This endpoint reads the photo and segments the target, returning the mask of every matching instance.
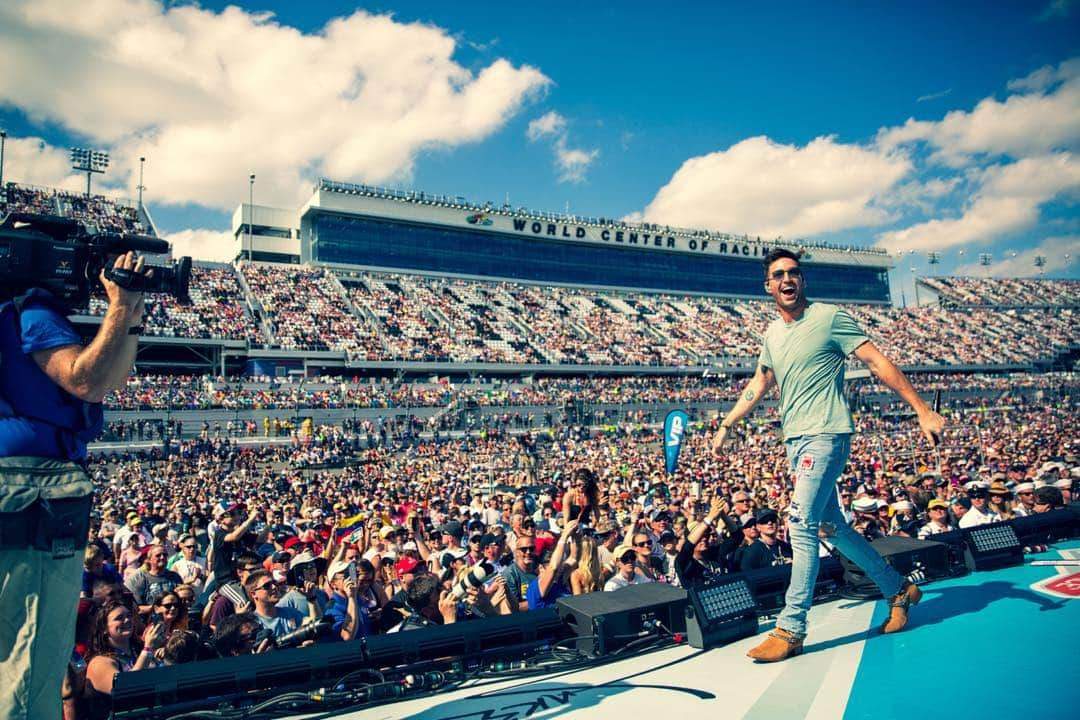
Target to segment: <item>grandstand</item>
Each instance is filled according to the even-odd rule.
[[[91,232],[106,232],[157,236],[153,222],[145,208],[125,201],[119,201],[98,195],[87,195],[58,189],[44,188],[10,182],[0,188],[0,216],[13,212],[24,212],[36,214],[61,216],[76,219],[84,223]]]
[[[400,193],[322,181],[310,201],[296,213],[238,210],[234,223],[238,239],[247,234],[245,257],[231,264],[195,263],[189,306],[163,295],[148,298],[146,337],[140,347],[139,368],[152,372],[285,375],[342,374],[361,376],[581,375],[688,375],[720,372],[737,375],[752,372],[760,334],[772,317],[772,305],[760,297],[760,258],[768,247],[753,240],[664,228],[663,245],[670,237],[675,248],[611,248],[613,233],[657,233],[655,226],[623,226],[606,219],[570,218],[466,203],[464,199]],[[813,246],[806,267],[815,289],[849,278],[854,297],[840,298],[876,343],[909,370],[1024,371],[1070,366],[1076,359],[1080,284],[1073,281],[927,278],[920,281],[942,300],[935,306],[892,308],[886,292],[860,300],[886,271],[888,257],[878,251]],[[513,268],[529,264],[526,257],[504,256],[498,276],[485,276],[478,260],[467,274],[454,253],[441,254],[441,271],[409,266],[416,257],[405,252],[402,238],[414,231],[413,251],[432,238],[435,219],[463,215],[455,229],[445,223],[438,233],[460,232],[455,247],[470,238],[497,255],[527,242],[542,248],[551,240],[502,237],[519,220],[555,222],[605,265],[566,267],[558,283],[508,277]],[[6,185],[5,207],[79,217],[100,227],[123,218],[131,231],[154,231],[145,212],[98,198],[76,203],[68,193],[12,184]],[[654,254],[674,263],[660,284],[678,282],[683,255],[701,266],[696,275],[709,276],[707,257],[720,264],[712,293],[696,288],[643,290],[610,285],[609,277],[629,277]],[[91,334],[104,306],[96,302],[75,320]],[[364,222],[387,224],[394,213],[398,217],[390,235],[366,233]],[[737,256],[701,253],[706,242],[716,249],[738,243]],[[305,264],[268,262],[260,258],[302,257]],[[740,292],[745,273],[752,273],[754,293]],[[343,261],[368,251],[362,264]],[[480,240],[467,233],[495,233]],[[252,217],[251,228],[237,221]]]

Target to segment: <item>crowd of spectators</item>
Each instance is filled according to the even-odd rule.
[[[13,183],[7,183],[0,190],[0,215],[10,212],[25,212],[44,215],[55,215],[72,218],[83,222],[91,232],[104,232],[134,234],[148,234],[148,229],[141,217],[137,208],[100,195],[91,195],[47,188],[41,188]]]
[[[1076,308],[1080,302],[1080,280],[1007,279],[967,277],[928,277],[918,280],[937,293],[941,304],[957,306],[996,306],[1069,307]]]
[[[746,377],[727,375],[709,376],[647,376],[613,377],[554,376],[525,380],[518,378],[461,383],[378,380],[365,378],[322,376],[306,378],[228,377],[177,375],[132,375],[123,389],[110,393],[105,400],[106,410],[235,410],[438,407],[471,402],[483,407],[559,406],[571,402],[607,405],[670,403],[715,403],[735,400]],[[1054,391],[1076,387],[1080,378],[1075,372],[967,374],[921,373],[910,376],[914,387],[921,392],[943,391],[947,393],[1015,389]],[[888,394],[888,389],[877,383],[866,382],[855,385],[855,392],[860,396]]]
[[[202,432],[199,437],[148,450],[113,450],[92,454],[87,465],[96,483],[92,543],[88,550],[76,650],[90,659],[84,683],[107,697],[114,674],[214,656],[269,652],[295,629],[310,627],[298,643],[324,643],[547,607],[563,594],[608,591],[643,582],[692,583],[705,574],[747,570],[788,561],[787,528],[792,482],[772,409],[736,426],[734,443],[720,459],[707,452],[715,418],[692,422],[676,474],[667,477],[657,426],[622,422],[594,428],[558,424],[518,435],[504,429],[451,438],[404,436],[400,422],[389,430],[371,422],[305,428],[283,443],[240,444],[225,433]],[[846,515],[868,537],[889,534],[922,537],[962,524],[1043,511],[1071,501],[1072,482],[1080,477],[1080,424],[1075,393],[1069,391],[1036,403],[948,411],[949,425],[939,449],[928,448],[910,417],[891,404],[856,416],[858,434],[837,490]],[[456,597],[449,589],[460,577],[482,562],[491,581]],[[654,393],[679,379],[623,382],[618,392]],[[547,390],[555,395],[580,388],[575,380],[556,380]],[[995,398],[1001,379],[975,378]],[[1017,388],[1042,386],[1026,378],[1016,378]],[[1058,378],[1045,381],[1046,387],[1062,387]]]
[[[390,274],[344,273],[341,277],[327,269],[245,262],[239,266],[253,297],[247,299],[230,266],[196,268],[192,280],[192,306],[185,306],[166,296],[149,297],[147,333],[171,337],[247,339],[251,345],[303,351],[339,350],[354,360],[706,367],[753,359],[773,311],[767,302],[692,296],[618,292]],[[1053,308],[1028,306],[955,308],[923,306],[903,309],[879,305],[846,305],[876,344],[904,366],[1025,365],[1062,354],[1075,345],[1080,299],[1076,282],[1030,280],[1060,302]],[[266,321],[266,337],[247,308],[256,308]],[[95,302],[90,313],[101,314],[105,305]],[[985,281],[1002,285],[1001,293],[1007,293],[1009,281]]]
[[[268,323],[276,346],[288,350],[319,351],[334,350],[347,352],[350,356],[365,356],[376,340],[372,327],[368,327],[349,308],[343,287],[334,275],[318,268],[250,263],[241,263],[240,269],[252,294]]]

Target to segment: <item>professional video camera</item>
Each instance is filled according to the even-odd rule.
[[[17,294],[29,288],[41,288],[49,291],[66,306],[73,308],[86,307],[93,290],[102,290],[97,276],[104,268],[106,277],[126,289],[138,292],[167,293],[187,302],[192,258],[183,257],[168,266],[144,266],[144,270],[153,267],[152,277],[112,267],[112,259],[128,251],[161,255],[169,251],[168,243],[157,238],[131,234],[103,233],[90,233],[80,221],[63,217],[10,212],[0,223],[0,287],[6,293]]]
[[[333,621],[329,618],[324,617],[316,622],[303,624],[293,630],[275,639],[271,630],[264,627],[260,629],[255,638],[254,645],[256,649],[265,639],[270,639],[275,647],[279,649],[296,646],[308,641],[317,639],[333,627]]]

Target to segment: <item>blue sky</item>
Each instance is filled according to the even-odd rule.
[[[923,274],[931,249],[943,257],[936,274],[979,272],[978,253],[992,254],[991,274],[1032,275],[1035,255],[1047,257],[1047,275],[1080,278],[1080,157],[1080,8],[1071,0],[1029,3],[667,3],[545,3],[542,7],[499,3],[201,3],[160,3],[149,0],[91,0],[74,13],[62,0],[15,1],[0,10],[0,103],[0,126],[8,131],[5,179],[79,188],[66,164],[66,147],[77,144],[109,149],[115,164],[99,187],[130,198],[136,190],[138,156],[146,156],[146,200],[161,230],[181,250],[208,257],[232,252],[223,237],[234,207],[247,197],[247,175],[256,172],[256,202],[299,206],[317,176],[444,192],[532,207],[776,237],[877,245],[902,254],[898,276],[910,287],[910,267]]]

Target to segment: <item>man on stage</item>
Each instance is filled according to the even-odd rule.
[[[774,384],[779,386],[781,420],[786,450],[795,483],[794,495],[789,510],[789,537],[793,550],[792,573],[785,606],[767,639],[747,654],[760,662],[776,662],[801,653],[819,564],[818,545],[819,528],[836,548],[866,572],[890,602],[890,616],[881,629],[886,633],[898,632],[906,625],[909,606],[919,602],[922,592],[892,569],[859,533],[844,522],[835,485],[848,460],[854,424],[842,391],[846,358],[853,353],[883,382],[915,409],[921,429],[934,445],[946,423],[922,400],[899,369],[879,352],[848,313],[833,305],[808,302],[805,295],[806,282],[796,253],[776,248],[765,259],[765,290],[775,299],[780,317],[766,329],[756,372],[732,410],[725,416],[712,440],[712,453],[719,456],[731,426],[749,413]]]

